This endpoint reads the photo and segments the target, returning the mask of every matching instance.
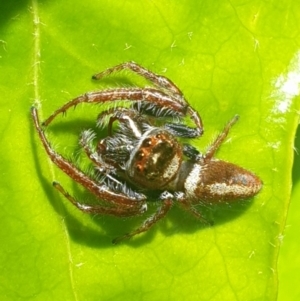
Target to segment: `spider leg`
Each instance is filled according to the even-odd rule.
[[[177,137],[190,138],[195,138],[199,136],[199,131],[195,129],[180,123],[166,123],[164,126],[165,128],[175,136]]]
[[[31,112],[35,127],[37,131],[45,149],[52,162],[68,175],[75,181],[83,186],[87,189],[98,198],[108,202],[109,203],[120,206],[133,207],[138,207],[142,208],[144,206],[146,197],[142,194],[136,193],[131,197],[121,193],[117,193],[109,190],[106,186],[101,185],[101,183],[97,182],[89,177],[85,174],[73,164],[63,157],[54,151],[51,147],[40,125],[37,109],[34,107],[32,107]]]
[[[130,70],[133,72],[138,74],[151,82],[156,86],[168,90],[172,93],[181,97],[183,97],[183,94],[179,88],[169,79],[167,77],[156,74],[136,63],[132,61],[128,62],[126,62],[107,69],[97,74],[93,75],[92,79],[98,80],[111,74],[115,72],[118,72],[122,70]]]
[[[111,74],[111,73],[120,71],[126,69],[128,69],[140,75],[145,78],[151,82],[157,87],[165,89],[172,95],[173,95],[175,100],[183,106],[187,108],[187,112],[191,117],[191,118],[195,123],[198,129],[202,131],[197,135],[200,136],[203,132],[203,126],[202,121],[197,111],[196,111],[190,106],[188,102],[185,98],[181,90],[169,79],[167,77],[156,74],[136,63],[132,61],[130,62],[126,62],[107,69],[99,73],[92,76],[92,78],[98,80],[102,78]]]
[[[121,167],[117,161],[112,159],[110,160],[103,160],[102,156],[111,152],[107,148],[104,141],[105,139],[98,142],[96,148],[92,145],[92,141],[95,137],[95,134],[91,130],[87,130],[81,133],[81,137],[79,142],[81,146],[85,152],[87,156],[95,166],[97,171],[102,175],[107,178],[119,185],[125,185],[116,179],[114,175],[118,174],[118,175],[122,174],[123,167]],[[129,148],[128,144],[123,146],[118,146],[114,147],[114,153],[120,156],[124,153],[124,148]],[[129,154],[129,149],[125,149],[126,150]]]
[[[124,239],[128,239],[136,235],[146,231],[165,216],[171,208],[173,204],[173,197],[174,196],[169,193],[163,193],[161,199],[162,199],[162,203],[161,205],[155,213],[146,219],[140,227],[133,231],[122,236],[118,237],[113,240],[113,244],[116,244],[124,240]]]
[[[228,134],[232,126],[238,121],[239,117],[238,115],[235,115],[226,125],[223,130],[217,137],[213,143],[209,147],[205,154],[205,158],[207,159],[211,159],[214,155],[217,150],[224,141]]]
[[[116,108],[111,108],[107,110],[102,112],[98,115],[97,122],[98,127],[102,127],[107,124],[108,128],[108,132],[111,137],[112,133],[112,126],[113,122],[117,120],[121,122],[127,123],[131,129],[133,134],[136,138],[140,138],[142,135],[142,129],[138,125],[139,123],[144,121],[151,124],[150,117],[146,119],[144,115],[142,117],[141,113],[131,108],[118,107]],[[199,137],[199,133],[198,129],[192,128],[183,124],[173,123],[165,123],[164,127],[176,137],[191,138]],[[109,117],[109,121],[105,120]]]
[[[109,135],[112,136],[112,126],[115,121],[124,122],[122,123],[127,123],[132,132],[132,133],[136,138],[140,138],[142,135],[142,129],[138,127],[138,122],[145,121],[146,121],[146,118],[141,116],[141,114],[135,110],[131,108],[118,107],[116,108],[111,108],[107,110],[102,112],[98,115],[97,122],[97,126],[101,128],[102,127],[104,127],[107,123],[108,131]],[[108,122],[107,122],[106,118],[109,118]]]
[[[198,210],[196,210],[192,203],[188,200],[184,194],[185,193],[178,193],[175,197],[178,202],[184,210],[185,210],[191,214],[196,218],[202,222],[204,224],[208,225],[212,225],[213,223],[204,218]]]
[[[92,141],[95,139],[96,135],[92,130],[86,130],[81,133],[81,137],[80,138],[79,143],[85,152],[88,158],[93,162],[95,166],[99,167],[99,170],[102,170],[105,174],[105,172],[114,171],[114,168],[110,165],[106,164],[101,158],[100,154],[99,156],[100,149],[98,153],[92,145]],[[99,143],[98,144],[98,149],[100,145],[104,147],[105,148],[103,144]]]
[[[43,123],[44,127],[45,126],[49,125],[57,115],[61,113],[65,113],[69,108],[74,107],[81,103],[89,103],[94,104],[105,103],[115,101],[120,101],[125,100],[133,102],[149,102],[162,109],[166,109],[171,110],[175,112],[180,116],[185,116],[188,111],[189,115],[191,108],[184,104],[177,102],[175,98],[159,90],[151,88],[119,88],[117,89],[112,89],[100,91],[91,92],[87,93],[75,98],[64,105],[58,109],[47,118]],[[197,124],[197,130],[202,133],[202,124],[199,116],[199,124]],[[194,118],[194,114],[193,113],[190,118]]]
[[[92,79],[100,79],[113,73],[126,69],[130,70],[140,75],[153,83],[156,87],[164,89],[160,90],[148,88],[141,89],[137,88],[118,89],[87,93],[72,100],[50,115],[48,119],[43,122],[43,125],[47,126],[60,113],[64,113],[71,107],[83,102],[92,103],[102,103],[117,100],[127,100],[134,101],[141,104],[142,108],[142,110],[147,111],[147,106],[143,107],[142,103],[143,101],[153,103],[155,107],[159,109],[159,116],[172,112],[171,116],[176,116],[176,113],[182,116],[189,115],[195,124],[197,128],[194,130],[193,137],[197,137],[203,135],[203,126],[201,118],[197,111],[192,108],[184,97],[180,89],[168,78],[154,73],[134,62],[125,62],[125,63],[114,66],[94,75]]]
[[[197,128],[190,127],[186,125],[179,123],[171,123],[165,122],[164,127],[166,128],[174,135],[178,137],[193,138],[201,136],[203,133],[203,126],[202,121],[198,112],[188,105],[186,106],[186,110],[182,115],[178,114],[178,112],[171,109],[166,106],[162,108],[152,104],[148,102],[137,102],[132,105],[132,108],[136,111],[141,115],[145,116],[145,114],[149,118],[153,117],[155,118],[160,117],[164,118],[165,117],[172,117],[176,119],[183,117],[183,116],[190,115],[190,117],[193,121]]]
[[[108,207],[97,205],[89,205],[79,202],[72,196],[57,182],[53,182],[53,186],[76,207],[80,210],[85,213],[91,214],[95,214],[99,215],[99,214],[115,216],[120,217],[126,217],[139,215],[147,211],[147,205],[143,203],[143,206],[139,206],[129,207],[131,208],[121,206],[115,207]]]
[[[189,144],[183,144],[183,154],[188,157],[191,161],[196,162],[202,154],[193,146]]]

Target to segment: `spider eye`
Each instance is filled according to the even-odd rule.
[[[147,138],[143,141],[142,146],[144,147],[148,147],[152,145],[152,139],[151,138]]]
[[[145,154],[143,150],[139,150],[136,155],[136,157],[138,160],[142,160],[144,158]]]
[[[142,166],[139,164],[137,164],[135,168],[137,172],[141,172],[142,170]]]

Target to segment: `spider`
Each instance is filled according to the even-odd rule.
[[[231,163],[213,158],[216,152],[238,119],[237,115],[228,123],[203,155],[193,145],[181,143],[178,138],[197,138],[203,134],[202,121],[197,111],[191,107],[178,87],[169,79],[152,72],[134,62],[127,62],[107,69],[93,76],[93,79],[98,79],[124,69],[131,70],[151,82],[154,87],[132,88],[118,88],[86,93],[68,102],[58,109],[41,124],[37,109],[33,105],[31,112],[35,127],[42,143],[50,159],[65,173],[101,200],[101,204],[94,205],[79,202],[72,196],[57,182],[53,182],[53,186],[76,207],[85,213],[109,215],[120,217],[143,215],[147,210],[149,199],[157,198],[158,210],[145,219],[138,228],[114,239],[113,244],[146,231],[166,215],[174,203],[178,204],[197,218],[207,223],[195,206],[199,204],[235,201],[251,197],[258,193],[262,186],[261,180],[251,172]],[[70,108],[82,103],[100,104],[110,102],[114,105],[98,114],[97,127],[107,128],[108,133],[106,137],[98,140],[94,131],[86,130],[81,133],[79,143],[94,167],[94,175],[86,174],[72,162],[56,152],[51,146],[44,132],[44,128],[50,124],[60,113],[64,113]],[[188,116],[193,120],[194,127],[187,126],[183,120]],[[116,106],[115,101],[128,101],[129,106]]]

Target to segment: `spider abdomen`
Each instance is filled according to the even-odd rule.
[[[187,197],[194,200],[215,202],[220,201],[233,201],[251,197],[258,193],[262,186],[261,180],[255,175],[249,171],[229,162],[212,159],[205,162],[198,162],[194,164],[184,183],[184,189]]]

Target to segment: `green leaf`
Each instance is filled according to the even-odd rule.
[[[287,216],[291,191],[291,172],[293,161],[293,143],[298,121],[300,68],[299,31],[300,5],[295,1],[187,1],[102,1],[42,1],[34,0],[30,1],[4,1],[0,5],[0,56],[1,128],[0,251],[0,300],[275,300],[277,293],[277,259]],[[216,157],[235,163],[256,173],[265,182],[262,191],[250,201],[204,209],[198,208],[214,218],[216,226],[209,228],[175,206],[168,216],[147,233],[117,246],[111,245],[111,239],[132,229],[142,222],[144,216],[128,219],[89,216],[79,212],[53,189],[51,182],[56,179],[71,193],[84,202],[95,201],[50,162],[35,132],[29,112],[33,103],[39,104],[40,114],[45,118],[67,101],[85,92],[115,86],[129,85],[142,82],[127,71],[98,83],[90,80],[92,74],[119,63],[134,60],[153,71],[167,76],[181,88],[193,107],[199,111],[205,125],[205,135],[200,139],[194,140],[193,144],[203,151],[213,138],[235,114],[241,115]],[[66,118],[59,117],[46,133],[55,149],[68,156],[78,151],[77,142],[78,130],[93,125],[102,107],[85,105],[69,112]]]
[[[299,300],[300,294],[300,289],[298,285],[298,279],[294,276],[299,274],[300,267],[299,246],[299,219],[298,215],[299,209],[300,187],[300,160],[299,156],[300,142],[300,127],[298,127],[295,143],[295,159],[293,169],[293,185],[291,201],[287,222],[285,227],[286,227],[283,239],[283,243],[280,252],[279,260],[278,264],[280,284],[279,289],[279,296],[278,300]]]

